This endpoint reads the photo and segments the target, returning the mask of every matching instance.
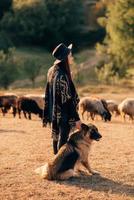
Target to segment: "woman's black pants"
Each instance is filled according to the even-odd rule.
[[[61,147],[66,143],[69,135],[70,130],[70,126],[68,122],[66,121],[61,121],[59,125],[59,137],[58,141],[53,141],[53,149],[55,155]]]

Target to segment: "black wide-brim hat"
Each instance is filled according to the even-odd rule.
[[[53,50],[52,54],[56,59],[54,63],[55,65],[65,60],[66,60],[66,59],[71,52],[72,48],[72,44],[71,43],[68,47],[66,46],[62,43],[60,44]]]

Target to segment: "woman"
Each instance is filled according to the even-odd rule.
[[[70,69],[69,65],[72,64],[72,57],[71,52],[72,46],[71,44],[68,48],[62,43],[61,42],[54,50],[52,54],[56,59],[53,66],[49,69],[47,76],[47,82],[45,94],[45,102],[43,120],[43,126],[47,126],[47,123],[51,123],[52,130],[53,146],[53,150],[55,155],[63,144],[64,145],[67,141],[71,127],[75,122],[76,128],[80,129],[81,127],[81,122],[79,116],[77,112],[77,107],[79,100],[78,96],[75,89],[71,76]]]

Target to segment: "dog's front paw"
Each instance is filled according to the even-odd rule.
[[[88,176],[89,175],[88,171],[84,171],[79,169],[77,172],[79,175],[80,176]]]
[[[90,171],[92,175],[100,175],[100,172],[99,172],[95,170],[92,170]]]

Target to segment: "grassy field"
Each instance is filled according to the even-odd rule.
[[[32,120],[19,119],[17,115],[14,119],[10,113],[3,117],[0,112],[0,200],[134,200],[134,150],[133,146],[134,130],[134,124],[128,120],[124,123],[120,117],[113,117],[111,122],[106,123],[101,121],[99,118],[94,122],[90,121],[89,122],[94,123],[98,128],[103,137],[100,142],[94,142],[91,151],[90,160],[92,168],[97,170],[100,172],[100,176],[96,175],[92,176],[92,175],[83,176],[66,181],[50,181],[44,180],[39,177],[33,172],[36,168],[42,165],[53,157],[51,139],[51,134],[49,128],[43,128],[40,119],[33,115]],[[126,96],[133,97],[133,92],[131,89],[127,90],[121,89],[116,93],[116,88],[103,88],[97,91],[96,92],[97,96],[102,96],[108,99],[110,98],[118,101],[118,102],[125,98]],[[44,91],[40,90],[16,90],[16,94],[29,93],[41,93]],[[85,91],[85,93],[80,93],[84,96],[87,95],[87,89],[79,90],[79,92]]]
[[[42,67],[40,71],[40,75],[36,78],[36,87],[40,87],[44,84],[46,79],[46,75],[48,70],[53,64],[54,60],[55,60],[51,54],[51,52],[47,52],[44,48],[32,47],[20,47],[22,48],[17,48],[15,52],[15,57],[18,63],[20,63],[20,66],[24,64],[22,64],[26,59],[33,59],[38,60],[38,62],[42,64]],[[80,52],[74,54],[74,60],[76,64],[76,70],[78,70],[83,71],[79,73],[83,76],[79,77],[84,80],[81,82],[88,82],[93,80],[94,79],[96,80],[94,71],[93,66],[97,61],[95,54],[95,50],[93,49],[86,49],[88,50],[83,50]],[[15,81],[11,86],[11,88],[17,88],[32,87],[32,84],[30,80],[29,81],[25,74],[25,73],[22,72],[20,78],[19,76],[19,80]],[[74,71],[73,67],[71,67],[71,70]],[[82,66],[82,70],[81,68]],[[86,69],[86,73],[85,72]]]
[[[76,83],[80,85],[97,84],[98,81],[94,66],[98,63],[101,58],[102,57],[97,56],[94,48],[90,48],[92,49],[86,49],[79,52],[73,54],[75,63],[75,67],[71,65],[71,70],[75,75],[75,71],[79,71],[79,77],[75,78]],[[52,65],[54,61],[54,59],[51,54],[51,53],[46,51],[44,48],[30,47],[20,47],[22,48],[17,48],[15,52],[15,56],[18,62],[20,63],[24,61],[26,59],[33,59],[38,60],[39,63],[42,63],[42,67],[40,73],[40,74],[36,79],[35,87],[43,87],[46,80],[46,75],[48,70]],[[21,75],[18,80],[14,82],[11,86],[11,88],[26,88],[32,87],[32,85],[31,81],[27,79],[25,73],[21,73]],[[127,79],[118,81],[117,84],[119,85],[132,86],[134,83],[134,72],[133,67],[127,72],[132,75],[132,77]]]

